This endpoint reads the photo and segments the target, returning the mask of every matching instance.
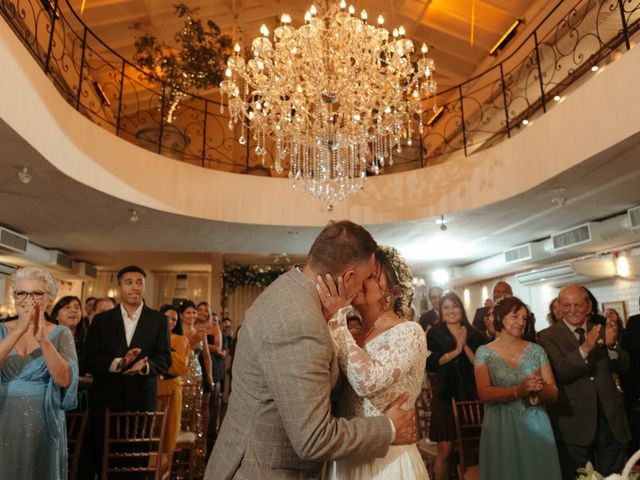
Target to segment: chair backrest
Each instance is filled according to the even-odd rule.
[[[452,402],[457,439],[456,442],[459,458],[459,465],[462,475],[472,465],[477,465],[479,460],[479,450],[480,436],[484,410],[484,405],[480,400],[472,401],[457,401],[453,397]]]
[[[167,417],[166,411],[150,412],[111,412],[107,409],[105,415],[105,424],[103,456],[101,479],[106,480],[114,474],[135,473],[151,475],[157,480],[161,479],[163,474],[162,464],[163,448],[165,441]]]
[[[68,458],[69,480],[75,480],[77,477],[79,461],[85,433],[88,421],[89,411],[86,407],[83,412],[66,412],[67,441],[68,449]]]
[[[418,437],[421,438],[428,438],[430,424],[432,391],[431,386],[423,386],[419,395],[416,400],[416,417]]]

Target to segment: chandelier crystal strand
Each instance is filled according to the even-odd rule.
[[[240,143],[245,144],[250,133],[254,138],[256,153],[264,164],[267,153],[267,139],[274,144],[273,161],[276,172],[280,174],[286,168],[295,188],[308,192],[323,203],[330,210],[348,195],[363,188],[369,165],[375,171],[386,164],[393,165],[392,149],[400,151],[402,141],[410,142],[414,122],[419,124],[418,131],[422,132],[423,101],[435,94],[434,61],[426,56],[429,49],[424,44],[417,59],[412,61],[414,47],[401,26],[391,33],[383,27],[384,19],[379,15],[378,26],[368,24],[368,14],[363,10],[357,18],[354,9],[343,0],[339,3],[324,1],[322,12],[312,5],[305,15],[305,24],[296,29],[292,27],[290,15],[282,14],[280,26],[271,34],[265,25],[260,29],[261,35],[251,42],[252,57],[246,61],[242,56],[242,47],[236,43],[233,56],[229,58],[221,90],[227,101],[232,123],[242,122]]]

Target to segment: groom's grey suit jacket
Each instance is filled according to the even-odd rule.
[[[392,426],[386,417],[355,418],[351,420],[332,416],[330,393],[339,376],[339,367],[314,283],[296,267],[279,278],[262,293],[248,310],[239,332],[233,368],[233,380],[228,409],[205,473],[205,479],[294,479],[319,478],[323,461],[346,457],[355,458],[383,457],[386,453],[392,440]]]

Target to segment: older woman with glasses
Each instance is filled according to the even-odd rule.
[[[56,297],[58,290],[57,282],[47,270],[37,267],[27,267],[18,271],[13,278],[12,290],[18,318],[0,325],[0,479],[67,479],[67,453],[65,419],[64,410],[75,408],[78,377],[78,366],[73,336],[67,327],[46,322],[44,313]]]

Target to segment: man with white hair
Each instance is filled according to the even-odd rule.
[[[589,460],[596,470],[605,476],[620,472],[624,466],[626,445],[631,438],[625,412],[622,394],[618,391],[612,374],[624,375],[630,365],[628,355],[618,344],[618,327],[615,320],[608,320],[605,327],[590,321],[591,301],[583,288],[577,285],[569,285],[560,290],[559,298],[562,319],[539,333],[539,343],[546,351],[554,372],[559,393],[557,402],[550,406],[549,413],[555,429],[564,480],[575,479],[577,468],[584,467]]]

